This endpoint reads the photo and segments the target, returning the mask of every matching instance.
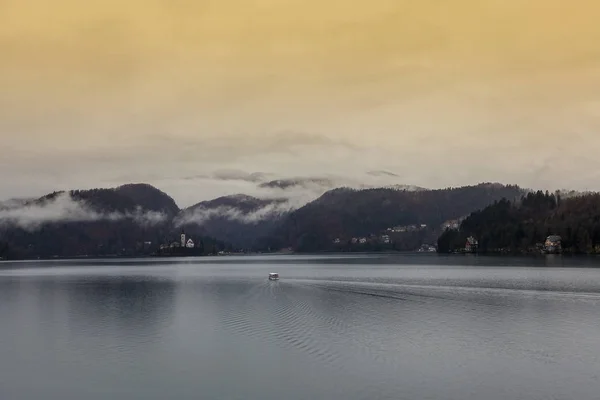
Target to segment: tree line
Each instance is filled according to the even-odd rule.
[[[559,193],[537,191],[529,193],[516,200],[502,199],[479,211],[474,212],[462,222],[458,230],[447,230],[438,238],[438,251],[446,253],[460,250],[465,244],[467,237],[474,236],[479,242],[478,251],[492,253],[520,253],[537,252],[548,235],[561,235],[563,251],[568,253],[583,254],[600,253],[600,194],[596,193],[581,195],[563,199]]]
[[[502,198],[512,199],[519,198],[524,192],[520,187],[485,183],[479,185],[456,188],[412,191],[389,189],[369,189],[363,190],[347,189],[336,189],[326,193],[318,199],[289,214],[271,234],[261,238],[260,246],[272,249],[290,247],[299,252],[335,251],[340,249],[334,242],[337,237],[345,244],[354,237],[367,237],[372,234],[377,235],[384,232],[390,227],[417,224],[424,224],[437,230],[430,240],[435,241],[439,234],[439,227],[446,221],[465,216],[475,210],[485,207]],[[416,250],[426,239],[417,235],[405,234],[394,238],[393,242],[396,248],[402,250]],[[364,250],[365,246],[348,246],[344,248]]]

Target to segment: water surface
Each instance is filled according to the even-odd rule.
[[[524,258],[443,257],[435,255],[366,256],[282,256],[152,260],[92,260],[0,264],[0,399],[365,399],[597,399],[600,382],[600,265],[597,259],[556,257]],[[272,283],[266,279],[269,272],[279,272],[282,280]]]

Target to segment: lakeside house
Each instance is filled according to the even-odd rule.
[[[418,250],[416,251],[421,252],[423,252],[432,253],[437,251],[437,249],[435,246],[427,244],[422,244]]]
[[[441,226],[441,230],[443,231],[449,229],[458,230],[460,226],[461,221],[459,220],[451,220],[444,222]]]
[[[561,236],[555,235],[551,235],[546,238],[543,249],[545,253],[551,254],[555,254],[563,252],[562,251],[562,240]]]
[[[477,251],[478,245],[478,240],[472,236],[470,236],[469,238],[468,236],[465,246],[465,252],[470,253],[474,253]]]
[[[415,232],[427,229],[427,225],[425,224],[418,224],[414,225],[398,226],[387,228],[387,232],[398,233]]]

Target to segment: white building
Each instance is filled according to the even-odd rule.
[[[187,240],[186,245],[187,248],[194,248],[195,246],[195,245],[192,239],[191,238]]]

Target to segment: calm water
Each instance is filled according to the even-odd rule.
[[[600,390],[600,272],[600,259],[537,258],[527,259],[421,256],[387,257],[263,257],[136,261],[113,260],[0,264],[0,399],[261,399],[598,399]],[[270,271],[281,273],[280,282],[270,282],[265,278]]]

